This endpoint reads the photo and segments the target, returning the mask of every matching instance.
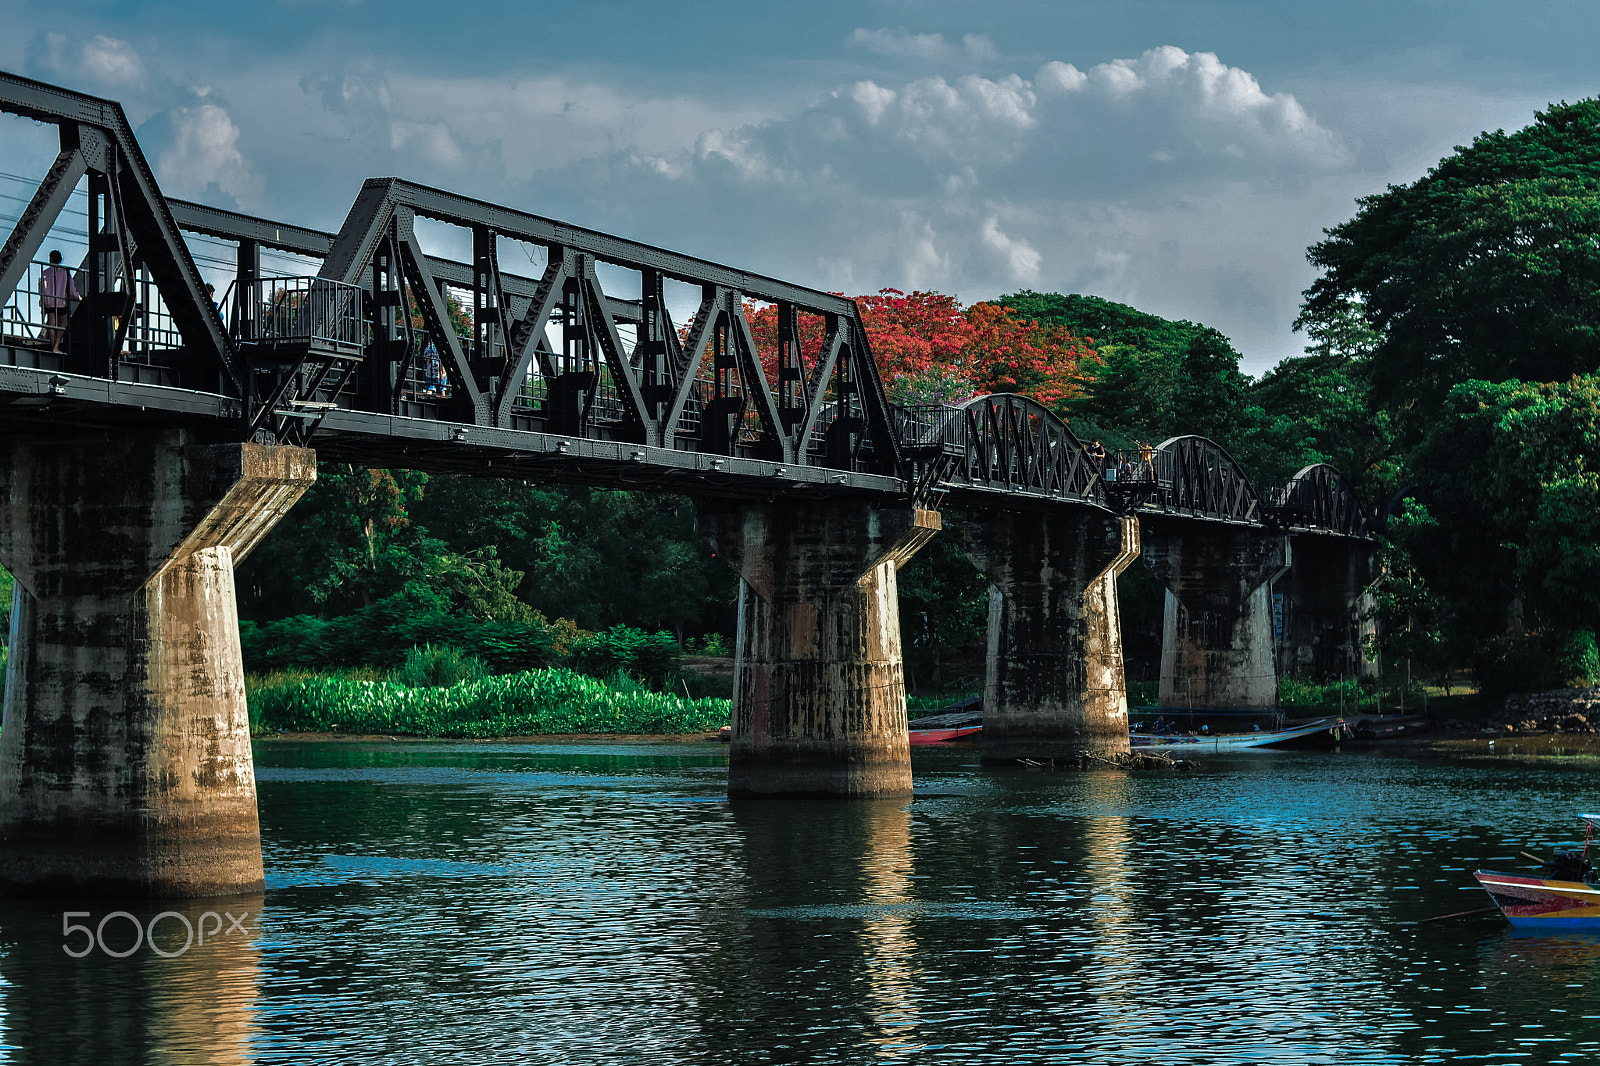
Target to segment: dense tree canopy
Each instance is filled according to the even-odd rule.
[[[1384,582],[1378,607],[1388,648],[1442,667],[1470,661],[1490,688],[1518,688],[1595,678],[1594,632],[1600,619],[1600,402],[1600,112],[1600,100],[1550,106],[1525,130],[1484,133],[1414,182],[1360,200],[1357,214],[1307,253],[1324,274],[1308,291],[1299,322],[1317,343],[1306,363],[1278,369],[1257,389],[1267,407],[1383,487],[1410,486],[1410,499],[1383,531]],[[1275,391],[1293,374],[1329,399],[1322,411],[1300,409]]]
[[[695,634],[724,629],[733,598],[733,577],[694,533],[693,505],[684,497],[337,466],[324,463],[316,485],[240,568],[241,613],[263,619],[308,612],[332,616],[403,593],[475,618],[517,621],[536,610],[551,619],[568,618],[589,630],[623,624]]]
[[[1373,365],[1375,397],[1385,407],[1402,408],[1419,399],[1426,411],[1439,404],[1453,383],[1469,379],[1555,381],[1600,370],[1600,99],[1552,106],[1523,131],[1484,133],[1414,182],[1360,200],[1357,214],[1308,251],[1308,259],[1324,273],[1307,292],[1301,321],[1315,327],[1333,322],[1357,299],[1378,338]]]

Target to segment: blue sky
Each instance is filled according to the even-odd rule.
[[[1356,198],[1408,180],[1484,128],[1518,128],[1549,101],[1595,95],[1600,4],[1592,2],[1098,2],[627,3],[499,4],[268,0],[251,4],[88,2],[51,6],[0,0],[0,68],[122,100],[169,193],[328,229],[337,228],[364,176],[394,174],[827,289],[931,288],[974,301],[1022,288],[1088,292],[1222,328],[1256,374],[1304,347],[1290,326],[1311,273],[1303,254],[1324,228],[1350,217]],[[31,124],[0,117],[0,173],[38,173],[52,147]]]

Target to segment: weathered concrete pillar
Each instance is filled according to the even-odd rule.
[[[1116,587],[1117,576],[1140,554],[1138,521],[1086,513],[1051,514],[995,512],[967,525],[965,545],[968,557],[991,582],[987,664],[982,741],[985,759],[1073,757],[1081,753],[1110,756],[1129,752],[1128,715]]]
[[[1144,526],[1143,558],[1166,587],[1160,691],[1162,707],[1266,709],[1277,705],[1277,686],[1271,594],[1271,583],[1284,573],[1291,557],[1287,536],[1261,531],[1146,518]]]
[[[262,859],[232,569],[315,480],[315,455],[308,450],[240,444],[200,445],[176,431],[89,441],[0,442],[0,562],[16,576],[0,759],[0,896],[212,896],[262,890]]]
[[[700,513],[701,528],[741,579],[729,779],[729,796],[815,795],[860,798],[909,794],[912,788],[895,572],[940,528],[939,513],[913,508],[887,509],[856,501],[779,501]]]
[[[1370,608],[1368,588],[1373,580],[1371,544],[1342,537],[1303,534],[1292,537],[1292,564],[1287,574],[1272,587],[1274,617],[1281,619],[1278,659],[1279,674],[1315,681],[1362,676],[1377,666],[1367,661],[1361,641],[1373,623],[1361,617]]]

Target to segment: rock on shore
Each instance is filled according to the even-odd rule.
[[[1494,731],[1515,732],[1548,731],[1574,733],[1595,733],[1600,725],[1600,684],[1586,688],[1554,690],[1527,694],[1514,694],[1507,697],[1504,710],[1490,728]]]

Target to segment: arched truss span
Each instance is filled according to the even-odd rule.
[[[1279,524],[1292,525],[1358,537],[1368,536],[1371,526],[1371,516],[1363,500],[1348,488],[1340,471],[1328,464],[1313,464],[1302,469],[1286,484],[1278,498],[1280,502],[1276,519]]]
[[[985,394],[959,405],[898,408],[900,444],[920,496],[931,492],[987,491],[1107,505],[1103,486],[1084,449],[1063,420],[1037,401],[1019,394]]]
[[[1280,489],[1269,494],[1265,517],[1281,527],[1323,531],[1354,537],[1366,537],[1370,532],[1371,518],[1364,502],[1345,485],[1343,475],[1333,466],[1326,464],[1312,464],[1301,469]]]
[[[1239,465],[1223,447],[1204,437],[1190,435],[1170,438],[1155,448],[1146,476],[1153,476],[1154,486],[1141,505],[1141,509],[1241,523],[1259,523],[1262,518],[1261,502]]]

